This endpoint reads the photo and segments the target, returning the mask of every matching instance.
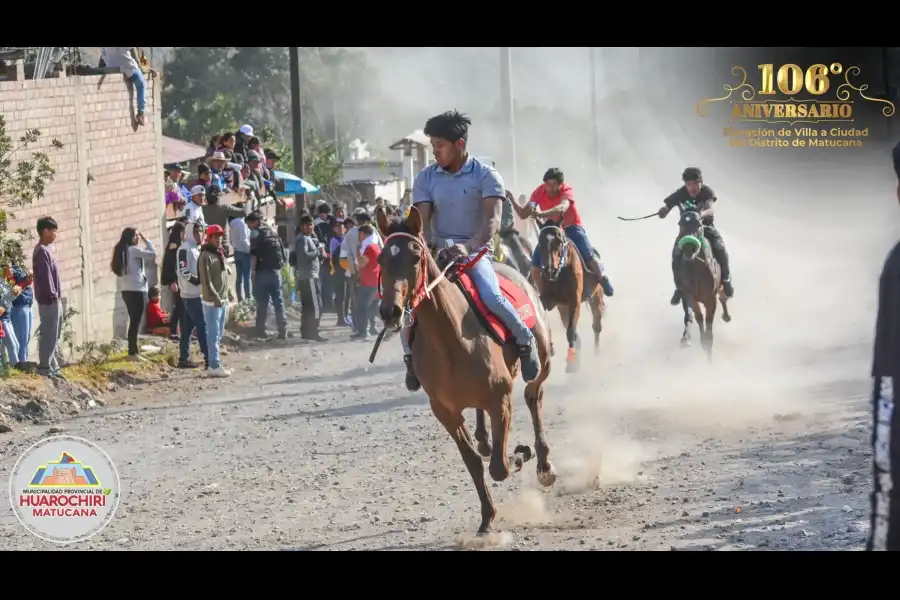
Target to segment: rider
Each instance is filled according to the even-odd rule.
[[[539,376],[540,366],[534,336],[502,293],[491,261],[492,239],[499,227],[505,188],[501,177],[495,169],[470,156],[466,148],[470,119],[456,111],[449,111],[428,119],[423,132],[430,138],[436,162],[418,172],[413,188],[413,204],[421,214],[426,242],[442,249],[449,239],[455,244],[447,250],[451,258],[478,254],[485,246],[490,250],[469,269],[468,273],[479,293],[486,308],[503,322],[515,337],[521,362],[523,380],[530,381]],[[413,369],[409,335],[408,330],[400,335],[407,367],[406,384],[411,391],[417,390],[420,385]]]
[[[733,298],[734,291],[731,280],[728,254],[720,234],[714,227],[714,205],[717,200],[715,194],[711,188],[703,184],[702,175],[700,169],[695,167],[688,167],[683,171],[682,178],[684,185],[667,197],[664,201],[664,206],[659,209],[658,214],[661,219],[666,217],[673,208],[678,206],[680,214],[690,209],[699,210],[702,224],[704,237],[710,242],[713,254],[721,267],[722,281],[726,297]],[[671,305],[678,305],[681,301],[682,296],[679,286],[678,266],[680,261],[680,251],[676,241],[672,256],[672,268],[676,289],[671,299]]]
[[[606,296],[613,296],[614,290],[609,279],[604,272],[604,266],[599,260],[585,232],[575,200],[572,187],[564,182],[563,172],[557,168],[549,168],[543,176],[544,183],[536,188],[531,195],[530,202],[523,207],[514,202],[514,208],[521,218],[526,219],[531,216],[547,220],[545,224],[562,227],[568,237],[575,245],[584,262],[586,269],[599,277],[599,282]],[[540,249],[538,245],[533,251],[531,260],[532,278],[535,282],[539,281],[541,265]]]

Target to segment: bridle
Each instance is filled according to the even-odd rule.
[[[543,255],[541,257],[542,269],[548,281],[556,281],[567,263],[568,253],[568,239],[564,231],[561,227],[554,225],[546,225],[539,230],[539,236],[544,236],[546,233],[546,238],[549,242],[553,232],[558,232],[558,236],[561,241],[560,258],[559,264],[557,268],[553,269],[544,263]],[[540,247],[541,240],[538,240]],[[549,251],[549,243],[548,245],[548,253]]]
[[[429,281],[428,269],[429,251],[424,239],[420,236],[416,236],[405,232],[396,232],[384,238],[384,247],[387,248],[390,241],[395,238],[406,238],[418,244],[422,249],[422,254],[419,263],[419,273],[415,284],[408,293],[402,308],[405,318],[412,322],[415,312],[423,300],[432,298],[431,293],[441,280],[446,279],[449,271],[455,267],[460,273],[470,268],[487,253],[488,247],[483,248],[472,260],[463,263],[451,261],[434,280]],[[380,269],[379,271],[377,286],[379,300],[383,299],[381,276]]]

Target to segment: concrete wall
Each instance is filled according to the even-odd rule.
[[[42,201],[16,211],[17,225],[33,231],[38,217],[48,215],[56,219],[60,227],[55,249],[60,272],[65,303],[79,311],[72,324],[77,344],[85,340],[105,341],[124,334],[126,315],[123,303],[116,291],[116,279],[109,267],[112,250],[124,227],[136,227],[153,241],[160,253],[158,264],[162,262],[162,218],[164,207],[160,105],[161,84],[157,81],[147,81],[146,125],[137,129],[133,126],[134,92],[119,74],[100,76],[75,76],[37,80],[0,81],[0,111],[5,117],[9,136],[15,141],[28,129],[39,129],[43,135],[36,148],[47,149],[57,172]],[[147,263],[148,276],[154,284],[159,270],[157,265]],[[53,150],[49,144],[54,137],[64,144],[63,150]]]

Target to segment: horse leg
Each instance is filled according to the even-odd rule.
[[[540,484],[545,487],[549,487],[554,484],[557,476],[555,468],[549,460],[550,447],[545,438],[542,416],[543,383],[545,378],[542,371],[542,376],[526,385],[525,398],[532,418],[535,436],[535,449],[537,457],[537,477]]]
[[[491,532],[490,527],[497,513],[492,501],[484,476],[484,466],[481,458],[473,445],[469,432],[461,412],[453,412],[431,399],[432,411],[456,443],[476,488],[481,506],[481,514],[482,518],[478,534],[483,535]]]
[[[682,347],[686,347],[690,346],[691,337],[690,332],[690,324],[693,324],[694,316],[691,306],[691,299],[686,293],[682,293],[681,299],[684,315],[684,321],[683,319],[684,327],[681,342]]]
[[[482,409],[476,409],[476,424],[475,439],[477,442],[477,449],[479,454],[485,459],[491,457],[491,443],[485,425],[485,411]]]
[[[595,351],[599,351],[600,341],[600,334],[602,330],[602,322],[604,305],[604,301],[602,293],[600,294],[596,294],[590,298],[590,307],[592,315],[592,328],[594,333]]]
[[[713,326],[715,314],[717,309],[715,296],[712,299],[704,303],[705,307],[705,322],[706,328],[702,336],[701,344],[707,354],[709,360],[712,361],[712,351],[714,335],[713,334]]]
[[[494,481],[503,481],[508,478],[511,472],[511,465],[515,473],[520,471],[524,463],[533,457],[534,453],[530,447],[521,445],[516,447],[513,456],[507,456],[508,441],[512,410],[510,394],[506,394],[498,402],[494,402],[489,410],[493,446],[489,470],[491,477]]]
[[[722,308],[723,312],[722,317],[723,321],[727,323],[731,321],[731,316],[728,309],[728,300],[725,294],[724,289],[720,287],[718,295]]]
[[[704,316],[704,312],[702,307],[699,301],[692,297],[691,300],[692,307],[696,320],[697,325],[701,335],[701,343],[706,330]]]
[[[560,305],[559,310],[565,326],[568,344],[567,362],[566,373],[572,373],[577,372],[579,367],[577,350],[578,342],[577,326],[580,313],[580,302],[576,301],[573,306],[567,305]]]

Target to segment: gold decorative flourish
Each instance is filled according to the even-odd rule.
[[[845,83],[840,85],[836,91],[836,95],[839,100],[845,101],[850,98],[850,92],[847,88],[851,89],[859,93],[861,97],[869,101],[882,103],[886,105],[882,109],[882,114],[886,117],[890,117],[894,115],[896,111],[894,103],[888,100],[869,97],[863,92],[869,88],[869,84],[864,84],[858,87],[849,82],[849,75],[858,76],[862,70],[857,66],[851,66],[844,71],[844,75]]]
[[[696,111],[699,116],[706,117],[707,115],[706,110],[700,110],[710,103],[728,100],[732,94],[742,89],[741,96],[745,101],[752,101],[756,95],[756,91],[754,87],[747,83],[747,74],[744,68],[739,66],[734,66],[731,71],[733,75],[743,77],[739,85],[733,86],[727,84],[723,85],[723,89],[729,93],[725,97],[704,99],[698,102],[696,106]]]

